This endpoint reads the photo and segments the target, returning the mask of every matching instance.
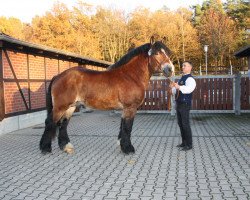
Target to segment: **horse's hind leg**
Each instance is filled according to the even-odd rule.
[[[45,128],[44,132],[40,141],[40,149],[42,152],[43,153],[50,153],[52,151],[51,144],[52,140],[55,136],[56,135],[56,131],[57,125],[53,122],[52,115],[53,114],[48,114],[48,115],[45,121]]]
[[[120,142],[122,134],[122,130],[123,118],[121,118],[120,129],[119,133],[118,138],[117,144],[120,145]]]
[[[62,119],[59,130],[58,142],[60,149],[64,151],[69,154],[74,153],[74,148],[72,144],[71,145],[70,140],[68,136],[67,129],[68,124],[71,117],[75,109],[75,107],[70,107],[65,113]]]
[[[118,138],[120,137],[121,138],[120,141],[121,150],[126,154],[133,153],[136,151],[131,143],[131,135],[134,118],[136,111],[136,109],[134,108],[130,108],[128,109],[124,109],[122,117],[121,125],[121,129]]]
[[[70,142],[70,140],[68,136],[67,130],[68,122],[69,124],[69,119],[66,118],[62,120],[61,125],[59,129],[58,144],[61,150],[62,150],[70,154],[74,152],[74,150],[73,146]]]
[[[69,119],[65,118],[61,121],[60,125],[58,139],[58,144],[61,150],[63,150],[66,145],[70,142],[67,132],[67,128],[69,121]]]

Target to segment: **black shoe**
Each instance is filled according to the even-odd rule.
[[[185,147],[185,144],[182,143],[176,146],[177,147],[181,148],[179,147]]]
[[[184,146],[182,149],[182,151],[187,151],[192,149],[192,146]]]

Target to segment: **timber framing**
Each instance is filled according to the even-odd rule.
[[[47,60],[52,59],[57,60],[56,65],[58,74],[63,70],[60,67],[60,61],[64,61],[68,62],[69,68],[75,66],[90,66],[97,67],[106,68],[113,64],[109,62],[92,58],[79,55],[40,45],[35,44],[17,39],[5,34],[0,32],[0,121],[7,117],[10,117],[22,114],[45,110],[44,106],[38,107],[33,105],[32,102],[31,86],[35,84],[35,83],[44,84],[44,93],[46,97],[46,93],[47,87],[50,81],[49,75],[46,73],[51,69],[47,65]],[[9,112],[5,104],[7,101],[5,98],[5,92],[5,87],[6,83],[13,83],[17,86],[18,92],[22,101],[24,106],[21,111],[15,110]],[[9,52],[19,53],[25,56],[25,61],[28,65],[23,69],[27,70],[27,76],[25,79],[24,77],[20,78],[14,67],[18,64],[12,60],[12,56]],[[31,78],[31,67],[35,68],[31,64],[31,56],[38,56],[43,58],[43,65],[40,67],[44,68],[44,78]],[[4,74],[6,66],[6,62],[13,77],[6,77]],[[24,82],[27,86],[27,93],[23,90],[22,85]]]
[[[4,92],[3,77],[3,66],[2,53],[3,55],[2,51],[3,53],[2,48],[0,43],[0,121],[2,121],[4,119],[5,115],[5,109],[4,96]],[[1,40],[0,42],[1,44]]]

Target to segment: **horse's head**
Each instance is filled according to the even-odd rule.
[[[157,41],[155,42],[153,37],[151,37],[150,42],[151,46],[148,52],[149,60],[149,64],[153,73],[162,73],[167,77],[171,77],[173,74],[173,65],[170,59],[170,56],[171,52],[169,48],[164,45],[162,41]]]

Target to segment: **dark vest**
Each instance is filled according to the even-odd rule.
[[[177,96],[178,92],[176,94],[176,102],[179,103],[185,103],[189,105],[191,105],[192,99],[192,93],[188,94],[183,94],[180,90],[179,92],[179,96]],[[190,74],[186,74],[188,75],[183,75],[179,81],[178,82],[179,85],[182,86],[180,85],[185,85],[186,83],[187,78],[192,77],[194,77]]]

